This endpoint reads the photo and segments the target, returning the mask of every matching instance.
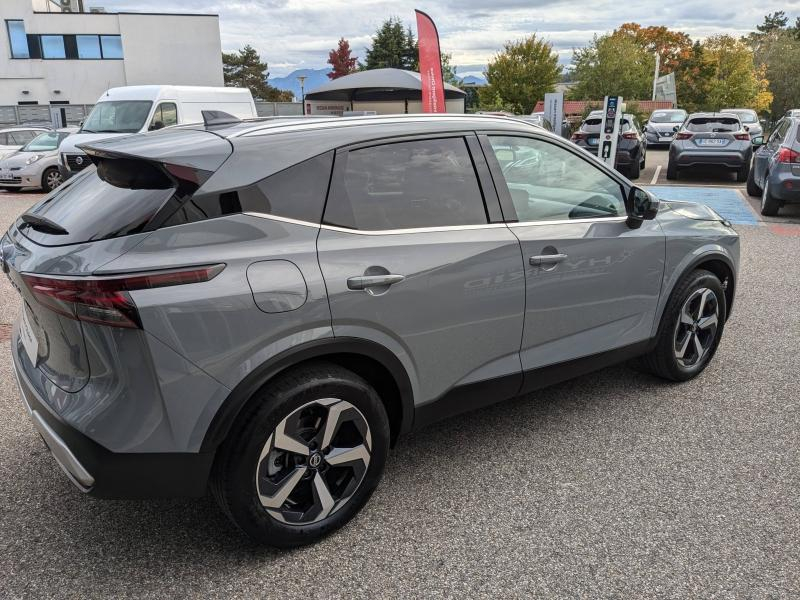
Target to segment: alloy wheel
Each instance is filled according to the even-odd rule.
[[[682,306],[679,319],[675,329],[674,342],[674,353],[678,363],[685,368],[693,367],[703,360],[713,345],[719,323],[719,303],[716,294],[708,288],[701,288],[694,291],[687,299]]]
[[[260,502],[270,515],[283,523],[305,525],[321,521],[341,509],[358,489],[366,474],[371,459],[372,443],[369,426],[363,414],[350,402],[333,397],[308,402],[283,419],[268,438],[260,454],[256,468],[255,483]]]
[[[60,172],[55,169],[47,174],[46,181],[47,188],[51,191],[60,186],[62,182],[62,176]]]

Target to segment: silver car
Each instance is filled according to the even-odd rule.
[[[643,130],[646,140],[648,146],[657,146],[661,145],[668,146],[672,141],[675,131],[675,127],[681,125],[686,118],[687,112],[682,109],[666,109],[653,111],[645,123]]]
[[[747,182],[753,152],[750,135],[737,116],[731,113],[695,113],[688,116],[684,123],[675,129],[676,134],[670,146],[667,173],[667,180],[678,180],[681,169],[714,166],[734,171],[738,182]]]
[[[701,373],[714,356],[733,304],[739,260],[739,238],[728,222],[703,205],[660,201],[575,145],[541,128],[506,118],[459,115],[416,115],[245,122],[216,115],[214,125],[187,125],[83,145],[93,164],[21,216],[2,238],[2,267],[20,294],[22,309],[10,343],[14,368],[30,419],[64,470],[80,490],[106,497],[201,496],[209,487],[229,519],[256,541],[286,548],[309,543],[342,526],[359,511],[379,483],[389,451],[402,435],[445,417],[508,399],[630,358],[669,381],[686,381]]]
[[[0,159],[16,151],[34,139],[38,135],[51,129],[50,127],[28,126],[23,125],[14,127],[0,129]]]
[[[78,129],[74,127],[60,129],[56,131],[48,131],[40,134],[20,149],[10,154],[0,161],[0,190],[15,191],[25,188],[36,188],[41,189],[45,192],[50,192],[63,182],[59,167],[59,157],[58,150],[60,142]]]
[[[736,115],[748,133],[754,146],[759,146],[763,144],[764,140],[764,130],[756,112],[751,109],[733,108],[731,109],[724,109],[719,112],[732,114]]]

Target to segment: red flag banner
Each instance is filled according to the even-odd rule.
[[[446,112],[441,61],[438,32],[432,19],[424,12],[415,9],[418,32],[419,62],[422,90],[422,108],[424,113],[442,113]]]

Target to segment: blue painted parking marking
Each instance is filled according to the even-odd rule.
[[[710,187],[652,186],[646,186],[648,190],[665,200],[685,201],[694,202],[707,205],[723,217],[735,224],[758,225],[758,220],[744,198],[737,190],[720,187]]]

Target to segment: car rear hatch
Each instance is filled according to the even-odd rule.
[[[90,364],[82,322],[103,323],[110,313],[103,315],[109,296],[105,295],[100,278],[92,277],[95,271],[139,244],[175,212],[230,155],[232,148],[228,141],[207,131],[177,130],[105,141],[84,149],[95,165],[67,182],[22,215],[2,238],[2,268],[23,299],[19,327],[18,357],[30,375],[36,368],[51,382],[66,392],[76,392],[86,384],[90,376]]]
[[[722,117],[705,117],[692,119],[685,129],[691,134],[690,143],[699,149],[712,151],[727,148],[733,145],[738,141],[749,141],[749,136],[746,132],[740,131],[741,127],[738,119]]]

